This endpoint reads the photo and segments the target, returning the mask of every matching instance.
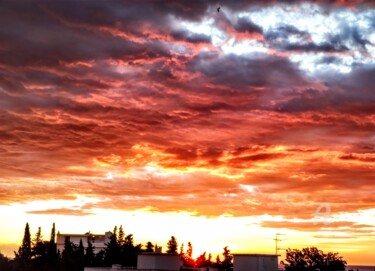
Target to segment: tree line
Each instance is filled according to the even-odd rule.
[[[64,241],[64,247],[62,251],[57,249],[55,227],[55,223],[53,223],[49,240],[44,240],[39,226],[34,238],[31,238],[29,224],[26,223],[23,240],[13,259],[6,258],[0,251],[0,271],[83,271],[85,266],[89,267],[94,266],[102,267],[109,266],[113,264],[119,264],[124,267],[137,267],[137,255],[142,252],[158,252],[158,246],[149,241],[144,247],[142,244],[135,244],[133,234],[126,235],[121,224],[119,228],[115,226],[109,237],[104,249],[100,250],[98,253],[94,253],[95,248],[88,237],[87,242],[87,246],[84,247],[82,238],[78,245],[71,242],[67,236]],[[286,261],[282,261],[286,271],[314,271],[318,269],[321,271],[332,271],[345,270],[346,262],[339,254],[330,252],[326,254],[314,247],[300,250],[296,249],[286,249]],[[230,271],[233,267],[233,256],[227,246],[223,248],[222,258],[218,254],[214,261],[212,255],[205,252],[196,258],[193,258],[193,246],[191,242],[187,242],[187,249],[183,244],[179,247],[175,237],[172,235],[167,244],[167,253],[180,255],[183,265],[182,269],[207,267],[213,267],[220,271]]]
[[[82,238],[78,245],[72,242],[67,236],[64,241],[64,247],[62,251],[57,249],[55,223],[53,223],[49,240],[44,240],[41,231],[41,227],[38,228],[34,238],[31,237],[29,224],[26,222],[22,243],[12,260],[0,253],[0,271],[83,271],[85,266],[88,267],[92,266],[103,267],[119,264],[124,267],[137,267],[137,255],[142,252],[153,252],[158,251],[158,246],[149,241],[144,247],[142,244],[135,244],[133,234],[126,235],[121,224],[120,227],[115,226],[108,239],[105,244],[105,248],[94,254],[95,248],[88,237],[87,242],[87,246],[84,247]],[[211,253],[207,256],[205,252],[196,259],[193,258],[193,247],[190,241],[185,252],[183,243],[178,252],[178,243],[173,235],[167,244],[167,253],[180,255],[185,267],[216,267],[221,270],[229,270],[232,265],[232,256],[228,247],[225,247],[223,254],[225,260],[221,261],[219,255],[213,263]]]

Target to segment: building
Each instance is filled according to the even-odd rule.
[[[92,244],[94,248],[94,253],[98,253],[98,252],[106,247],[105,243],[108,243],[111,232],[107,232],[106,231],[104,235],[99,235],[90,233],[90,232],[83,234],[63,234],[59,232],[57,234],[57,242],[56,240],[57,249],[61,252],[63,251],[66,238],[68,238],[69,241],[78,246],[81,239],[84,247],[85,249],[88,245],[89,240]]]
[[[278,271],[278,255],[272,254],[233,254],[233,271]]]
[[[121,268],[121,265],[113,264],[112,267],[85,267],[83,271],[112,271],[116,270],[137,271],[135,270],[142,271],[179,271],[182,265],[182,262],[179,254],[171,254],[161,253],[161,249],[159,248],[158,252],[142,253],[137,256],[137,268],[135,269]]]
[[[179,271],[182,265],[182,263],[181,258],[179,254],[147,253],[142,253],[138,255],[137,262],[137,270],[153,270],[174,271]]]

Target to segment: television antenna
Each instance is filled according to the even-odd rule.
[[[275,254],[278,255],[278,251],[284,249],[279,247],[279,242],[284,240],[286,239],[281,239],[278,237],[282,235],[286,235],[287,234],[278,233],[276,233],[275,237],[274,241],[275,239]]]

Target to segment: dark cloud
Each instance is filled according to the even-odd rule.
[[[285,58],[262,55],[256,58],[248,58],[243,56],[229,55],[225,57],[210,53],[202,53],[196,57],[188,64],[188,68],[193,72],[200,72],[206,76],[208,82],[222,86],[227,86],[232,88],[244,90],[254,87],[283,87],[287,85],[292,81],[297,85],[302,84],[305,82],[303,77],[299,70]]]
[[[168,51],[155,44],[155,48],[150,44],[141,44],[128,39],[121,38],[102,31],[96,28],[91,28],[79,25],[75,26],[73,20],[72,25],[60,20],[46,10],[43,5],[29,3],[25,6],[20,6],[11,4],[4,16],[1,17],[1,24],[8,25],[0,33],[3,48],[0,53],[0,60],[3,64],[7,64],[15,66],[21,63],[26,66],[30,65],[37,66],[56,66],[62,61],[70,62],[79,60],[84,61],[96,59],[104,59],[108,58],[119,59],[133,59],[139,57],[153,57],[156,55],[168,55]],[[76,3],[76,6],[85,9],[85,7]],[[68,6],[70,11],[75,6]],[[83,18],[90,18],[89,14]],[[14,18],[19,18],[15,22]]]
[[[375,157],[373,156],[358,156],[351,154],[348,154],[340,156],[340,159],[347,160],[354,160],[354,161],[356,160],[366,162],[375,162]]]
[[[282,47],[286,50],[291,51],[297,51],[316,52],[339,52],[348,51],[347,47],[343,45],[339,45],[327,43],[318,44],[312,43],[309,43],[305,44],[288,44]]]
[[[182,40],[193,43],[210,43],[211,41],[211,37],[207,36],[208,35],[202,34],[191,33],[184,31],[176,31],[172,32],[172,37],[177,40]]]
[[[272,28],[268,30],[265,34],[265,37],[269,42],[274,43],[286,43],[289,37],[294,37],[299,39],[303,41],[309,40],[311,37],[309,33],[308,32],[299,30],[297,27],[290,25],[283,25],[276,28]]]
[[[289,25],[284,25],[270,30],[266,32],[265,37],[272,47],[278,48],[282,50],[290,51],[313,52],[323,52],[327,53],[342,52],[349,51],[349,48],[343,44],[344,38],[336,36],[329,37],[327,41],[324,41],[320,43],[316,43],[311,41],[311,35],[306,31],[300,31],[297,27]]]
[[[255,24],[250,20],[245,18],[239,18],[236,23],[234,27],[236,31],[241,32],[253,33],[257,33],[262,34],[263,32],[262,28],[259,26]]]

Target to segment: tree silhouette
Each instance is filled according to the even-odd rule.
[[[189,240],[188,245],[188,247],[186,252],[183,256],[183,262],[184,266],[189,267],[194,267],[195,265],[195,259],[194,261],[192,254],[193,256],[193,247],[191,242]]]
[[[285,270],[288,271],[314,271],[318,269],[322,271],[330,271],[345,270],[346,261],[336,253],[329,252],[328,254],[324,254],[323,251],[319,250],[315,247],[309,248],[303,248],[302,250],[296,249],[286,249]]]
[[[105,266],[105,262],[104,257],[105,259],[105,254],[104,250],[100,250],[99,252],[95,254],[95,258],[93,266],[99,266],[97,267]]]
[[[199,256],[196,260],[195,263],[195,267],[199,268],[204,267],[209,267],[208,262],[206,258],[206,252],[205,252]]]
[[[85,252],[82,239],[80,239],[80,240],[77,252],[77,264],[80,270],[83,270],[85,261]]]
[[[85,266],[89,267],[94,266],[95,258],[94,248],[90,240],[88,238],[88,244],[86,248],[84,259],[85,259]]]
[[[32,255],[33,257],[37,259],[39,258],[43,258],[45,257],[47,252],[46,250],[47,246],[46,245],[43,241],[43,237],[41,233],[41,227],[38,227],[38,230],[33,240]]]
[[[64,248],[62,254],[62,269],[68,271],[79,270],[78,265],[76,257],[77,251],[78,249],[76,245],[71,242],[69,237],[67,236],[66,235],[64,242]]]
[[[59,262],[59,256],[57,253],[57,248],[55,238],[56,240],[55,229],[55,223],[53,223],[51,231],[50,240],[47,244],[46,242],[47,250],[47,259],[45,264],[46,266],[46,270],[56,270],[57,267]]]
[[[3,271],[11,270],[12,266],[11,268],[11,263],[8,257],[4,256],[0,251],[0,270],[5,270]]]
[[[39,225],[38,230],[33,240],[34,245],[38,243],[44,242],[43,241],[43,237],[41,232],[41,228]]]
[[[230,252],[230,251],[227,246],[223,248],[224,250],[223,254],[224,258],[224,259],[221,263],[223,269],[226,270],[230,270],[233,265],[232,260],[233,262],[233,257]]]
[[[212,255],[213,254],[209,253],[207,261],[208,262],[208,266],[212,266],[213,264],[212,259]]]
[[[149,241],[148,243],[147,241],[146,248],[145,252],[154,252],[154,244],[153,246],[152,242]]]
[[[49,243],[48,241],[43,241],[43,237],[41,233],[41,227],[38,227],[38,230],[33,239],[32,244],[33,244],[32,249],[32,264],[33,270],[43,271],[45,270],[49,270],[48,263],[48,259],[47,255],[48,251]]]
[[[108,244],[107,242],[106,244],[106,248],[104,250],[104,265],[106,266],[110,266],[113,264],[119,264],[120,262],[120,258],[121,248],[118,242],[117,241],[117,226],[115,226],[112,234],[110,235]]]
[[[26,223],[23,240],[22,241],[22,245],[18,248],[18,253],[15,253],[15,260],[20,269],[28,270],[30,269],[30,265],[32,254],[31,241],[29,225],[30,224]]]
[[[221,263],[220,257],[218,254],[216,257],[215,264],[214,262],[213,267],[220,269],[222,268]]]
[[[115,225],[113,232],[108,238],[105,249],[95,254],[93,245],[89,236],[87,240],[87,246],[85,250],[82,239],[80,240],[79,245],[73,244],[67,236],[64,242],[64,248],[61,254],[56,252],[55,233],[55,225],[53,222],[50,241],[44,241],[40,226],[31,242],[29,224],[26,223],[23,240],[14,260],[10,260],[0,253],[0,271],[83,271],[84,266],[110,266],[113,264],[120,264],[124,267],[136,267],[138,253],[142,251],[142,244],[135,244],[133,234],[125,235],[121,225],[118,229]],[[316,271],[317,268],[321,271],[336,271],[345,269],[346,261],[337,253],[329,252],[326,254],[315,247],[299,249],[287,249],[285,271]],[[223,259],[221,262],[219,254],[216,259],[216,263],[212,263],[212,255],[205,252],[194,260],[193,257],[193,245],[188,241],[186,253],[184,249],[183,243],[179,251],[185,267],[205,268],[212,266],[217,268],[221,271],[228,271],[232,269],[233,256],[227,246],[223,248]],[[177,239],[173,235],[168,242],[168,253],[177,254]],[[149,252],[153,252],[157,245],[153,246],[152,242],[147,242],[145,251]]]
[[[182,243],[180,247],[180,253],[179,253],[181,257],[182,260],[184,256],[184,243]]]
[[[137,258],[136,260],[137,255],[135,250],[134,243],[133,235],[131,234],[130,234],[125,237],[122,247],[121,245],[121,264],[124,266],[132,267],[137,265],[136,264]]]
[[[117,237],[117,241],[119,245],[122,245],[124,243],[125,239],[125,235],[122,225],[120,225],[119,230],[118,236]]]
[[[178,243],[177,242],[176,238],[173,236],[170,237],[172,238],[168,241],[167,245],[168,247],[167,253],[172,254],[177,254]]]
[[[186,256],[190,258],[191,259],[192,259],[193,251],[193,247],[191,242],[189,240],[188,244],[188,248],[186,254]]]

